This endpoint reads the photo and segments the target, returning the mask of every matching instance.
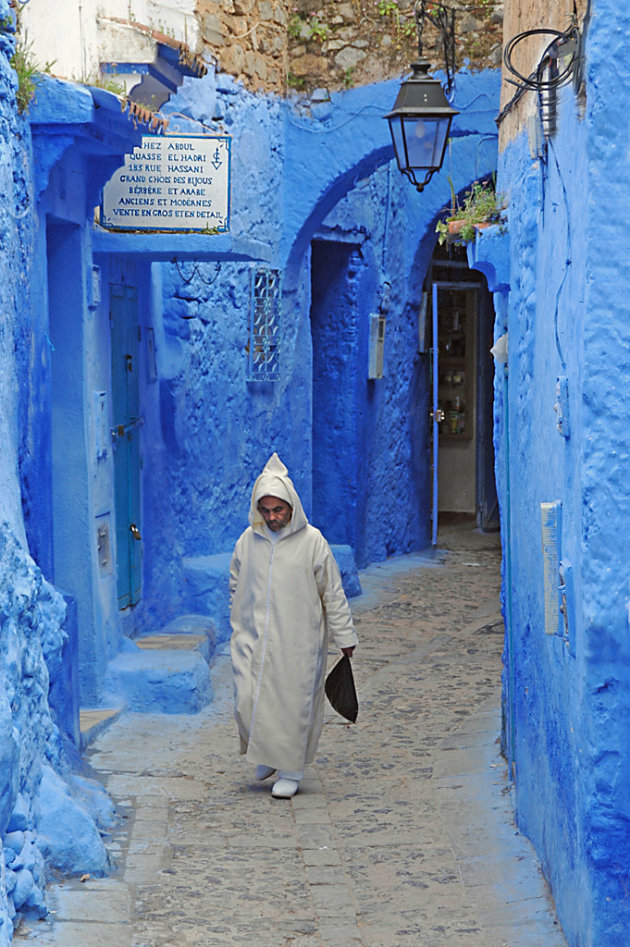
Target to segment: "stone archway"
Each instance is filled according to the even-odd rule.
[[[473,116],[464,116],[451,144],[448,173],[439,174],[420,195],[400,175],[394,163],[389,131],[382,115],[393,96],[394,82],[334,99],[328,126],[315,133],[311,126],[291,124],[287,136],[285,195],[290,198],[283,244],[284,307],[301,321],[309,302],[313,371],[303,376],[312,379],[311,479],[314,520],[336,541],[352,545],[359,565],[429,543],[430,479],[427,451],[430,435],[428,402],[429,374],[428,357],[418,355],[417,316],[423,281],[435,242],[435,219],[450,199],[451,182],[458,192],[496,167],[496,132],[490,133],[491,112],[486,108]],[[390,285],[385,346],[385,378],[371,381],[367,376],[370,314],[384,312],[384,286]],[[471,100],[483,98],[495,77],[465,77],[476,91]],[[384,495],[389,498],[385,515],[382,511]]]

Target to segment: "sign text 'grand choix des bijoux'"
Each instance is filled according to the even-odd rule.
[[[107,228],[138,230],[209,230],[226,233],[229,229],[230,137],[226,136],[144,136],[141,144],[125,157],[125,164],[115,172],[104,188],[100,224]]]

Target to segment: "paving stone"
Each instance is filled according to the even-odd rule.
[[[95,885],[90,889],[60,886],[56,897],[58,914],[67,920],[88,921],[95,921],[109,923],[116,921],[125,921],[129,918],[130,902],[129,894],[125,886],[100,890]]]
[[[68,922],[64,921],[56,924],[54,946],[59,947],[102,947],[106,944],[116,945],[116,947],[131,947],[133,934],[131,924],[109,923],[98,922],[100,923]]]
[[[319,930],[323,947],[350,947],[354,944],[362,944],[361,933],[356,923],[348,922],[342,919],[336,918],[332,920],[328,918],[320,918],[319,925]]]
[[[344,885],[348,882],[344,869],[339,865],[311,866],[306,865],[306,877],[310,885]]]
[[[307,824],[298,826],[298,835],[299,843],[304,850],[311,849],[320,850],[334,848],[335,844],[332,828],[329,824]]]
[[[567,947],[531,845],[514,827],[511,790],[497,744],[501,723],[501,635],[487,630],[501,620],[498,605],[500,551],[497,538],[460,529],[440,533],[446,549],[442,557],[414,555],[374,565],[360,575],[365,595],[351,601],[361,643],[353,661],[360,702],[359,722],[351,727],[327,710],[316,764],[308,768],[294,799],[273,801],[267,784],[255,781],[254,767],[240,756],[232,711],[232,679],[228,650],[220,648],[211,671],[214,704],[195,715],[124,714],[97,737],[87,756],[125,816],[107,841],[119,864],[115,877],[78,887],[79,901],[66,893],[78,885],[53,886],[49,896],[58,913],[21,939],[45,947],[216,947],[352,947]]]
[[[335,866],[340,864],[340,859],[339,854],[336,849],[326,848],[322,849],[307,849],[302,852],[305,866],[309,867],[326,866]]]

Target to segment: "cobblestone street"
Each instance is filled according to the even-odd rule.
[[[55,915],[24,930],[16,941],[64,947],[226,947],[240,945],[315,947],[438,947],[457,944],[466,947],[554,947],[566,944],[532,848],[513,823],[511,791],[499,752],[502,627],[499,605],[500,539],[462,527],[441,533],[439,556],[411,555],[373,566],[360,575],[365,594],[352,602],[360,643],[353,660],[361,708],[356,726],[346,725],[329,709],[318,756],[293,800],[271,800],[270,782],[255,783],[252,768],[240,757],[232,712],[231,673],[226,648],[215,662],[213,706],[196,716],[125,715],[100,735],[88,750],[88,762],[114,798],[122,818],[109,847],[118,869],[108,879],[72,880],[52,887],[49,898]]]

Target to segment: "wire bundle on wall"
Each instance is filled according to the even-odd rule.
[[[555,114],[555,93],[558,88],[576,77],[581,59],[581,35],[575,21],[567,31],[561,31],[549,28],[539,28],[528,30],[518,34],[508,41],[504,50],[504,63],[506,68],[516,79],[507,78],[507,82],[517,86],[517,92],[501,111],[496,120],[498,125],[514,107],[526,91],[534,91],[538,94],[542,121],[547,137],[554,132]],[[534,71],[527,75],[522,74],[513,64],[513,52],[521,42],[535,35],[554,36],[545,49]],[[561,69],[558,65],[559,59],[563,52],[563,46],[565,53],[569,53],[569,59]]]

